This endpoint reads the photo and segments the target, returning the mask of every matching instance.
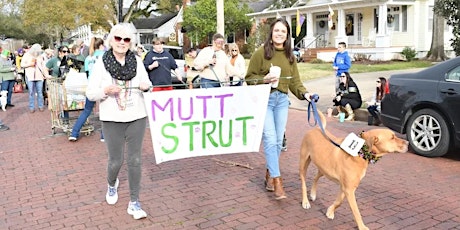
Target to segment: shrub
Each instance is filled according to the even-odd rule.
[[[370,59],[371,55],[364,54],[362,53],[355,53],[353,57],[354,59],[354,61],[360,61],[358,62],[366,61],[370,61]]]
[[[406,46],[402,51],[401,53],[403,57],[404,56],[406,60],[410,62],[410,61],[414,60],[415,57],[417,53],[415,49],[411,49],[411,48]]]
[[[313,64],[320,64],[324,63],[324,61],[320,59],[314,58],[315,59],[311,59],[309,62]]]

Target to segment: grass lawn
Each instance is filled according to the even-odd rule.
[[[434,65],[431,62],[422,60],[415,60],[410,62],[397,61],[381,62],[357,63],[352,63],[352,66],[350,70],[350,74],[356,73],[375,72],[380,71],[397,70],[419,68],[424,68]],[[332,67],[332,63],[324,63],[318,64],[306,63],[300,62],[302,63],[298,63],[298,67],[301,78],[302,81],[322,77],[330,76],[334,74]],[[249,63],[248,59],[246,61],[246,67]]]

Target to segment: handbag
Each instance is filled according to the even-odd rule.
[[[13,93],[23,93],[23,87],[22,83],[15,82],[13,89]]]

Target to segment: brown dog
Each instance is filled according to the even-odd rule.
[[[367,160],[359,156],[355,157],[351,156],[340,148],[331,143],[324,135],[319,127],[318,127],[307,132],[304,137],[301,145],[300,156],[300,166],[299,171],[302,184],[302,207],[307,210],[311,207],[307,197],[306,174],[308,166],[311,161],[317,166],[318,171],[313,181],[310,197],[313,202],[316,198],[317,183],[320,177],[325,176],[340,185],[341,189],[333,204],[328,207],[326,215],[329,219],[333,219],[335,210],[340,206],[345,196],[346,197],[354,216],[354,218],[360,230],[368,229],[363,222],[355,197],[355,191],[358,187],[361,180],[365,175],[370,159]],[[374,129],[362,133],[361,136],[365,141],[365,145],[363,149],[367,146],[371,153],[375,154],[375,157],[380,157],[388,153],[405,153],[408,149],[408,142],[395,136],[395,135],[390,129]],[[344,138],[337,138],[325,130],[328,137],[335,142],[340,145]],[[326,128],[326,119],[320,111],[319,113],[324,129]]]

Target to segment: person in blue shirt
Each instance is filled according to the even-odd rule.
[[[175,75],[180,79],[182,78],[179,73],[177,64],[173,56],[168,52],[163,49],[163,42],[158,38],[153,39],[153,49],[147,53],[143,61],[145,67],[148,73],[149,78],[153,85],[153,91],[173,90],[171,74]]]
[[[349,72],[350,67],[351,69],[352,62],[351,64],[351,59],[347,51],[346,50],[346,43],[344,42],[339,42],[338,45],[338,51],[334,59],[333,64],[333,68],[336,72],[335,85],[335,92],[338,93],[339,91],[340,80],[340,76],[345,72]]]
[[[100,38],[93,37],[91,41],[90,49],[89,54],[85,59],[84,65],[84,69],[87,73],[89,78],[90,76],[91,78],[92,68],[95,62],[103,55],[105,51],[104,40]],[[73,142],[77,140],[79,136],[81,129],[90,115],[95,105],[95,101],[91,101],[87,98],[86,98],[84,110],[80,115],[74,125],[70,136],[68,140]],[[103,143],[104,139],[102,132],[101,131],[101,140]]]

